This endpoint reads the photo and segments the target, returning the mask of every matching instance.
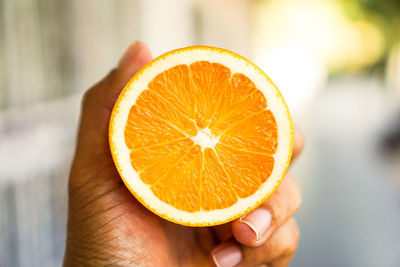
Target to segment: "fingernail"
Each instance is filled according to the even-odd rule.
[[[128,62],[130,61],[133,56],[134,56],[137,51],[139,47],[136,41],[135,43],[131,44],[120,59],[118,65],[119,68],[123,66]]]
[[[271,221],[271,214],[267,209],[263,208],[257,208],[248,214],[247,216],[240,218],[240,222],[247,225],[250,229],[254,232],[256,241],[259,241],[268,229],[270,227]]]
[[[212,257],[216,266],[219,267],[231,267],[235,266],[241,262],[242,258],[242,254],[240,248],[235,245],[229,243],[229,244],[223,246],[212,253]]]

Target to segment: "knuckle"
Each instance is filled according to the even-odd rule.
[[[282,206],[283,203],[280,201],[275,201],[277,198],[273,199],[272,199],[265,202],[262,206],[270,212],[273,225],[278,226],[278,227],[282,224],[283,224],[286,219],[287,215],[286,212],[282,212],[283,207]]]
[[[295,220],[293,220],[294,222],[293,230],[294,242],[294,243],[297,248],[298,243],[300,239],[300,230]]]
[[[120,79],[120,73],[117,68],[113,68],[108,74],[104,80],[108,85],[112,84],[116,82]]]
[[[82,109],[85,109],[88,105],[89,107],[89,105],[93,98],[93,88],[91,88],[86,91],[85,92],[82,98],[81,105]]]
[[[117,73],[118,69],[116,68],[112,68],[114,69],[111,69],[107,76],[108,77],[115,77]]]
[[[118,73],[118,69],[114,68],[104,78],[87,90],[84,94],[82,98],[81,105],[82,109],[84,109],[89,106],[90,106],[92,102],[100,100],[102,100],[98,98],[102,98],[102,92],[105,87],[110,87],[110,85],[117,79]]]
[[[292,255],[296,252],[298,244],[300,237],[300,231],[295,219],[292,218],[288,223],[288,229],[287,233],[289,234],[290,238],[286,239],[288,240],[284,250],[284,255]]]
[[[278,189],[262,206],[269,210],[272,216],[273,220],[280,224],[286,221],[300,208],[302,201],[302,196],[300,188],[296,180],[292,176],[288,175],[287,176]]]
[[[291,212],[294,213],[299,209],[302,203],[302,195],[300,187],[298,183],[295,178],[294,178],[290,175],[288,175],[287,179],[287,188],[286,197],[289,198],[290,201],[289,202],[291,206]]]
[[[305,141],[304,136],[301,130],[297,127],[295,127],[294,130],[294,150],[293,152],[296,156],[304,147]]]
[[[118,78],[119,74],[118,76],[118,70],[117,68],[113,68],[107,75],[104,79],[103,82],[108,86],[109,86],[114,83],[115,83],[115,82]]]
[[[293,178],[292,179],[293,183],[292,184],[292,198],[295,213],[298,210],[302,204],[302,195],[300,187],[297,181]]]

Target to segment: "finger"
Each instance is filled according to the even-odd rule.
[[[293,254],[286,256],[283,257],[279,259],[275,260],[268,264],[268,267],[285,267],[289,266],[290,263],[293,258],[294,254],[293,252]]]
[[[117,67],[112,71],[102,80],[86,92],[83,101],[81,119],[78,142],[78,148],[82,151],[89,153],[94,153],[96,148],[102,149],[108,145],[107,136],[109,118],[114,104],[121,91],[130,78],[145,64],[151,60],[151,55],[147,46],[141,42],[136,42],[128,48]]]
[[[304,147],[304,136],[302,132],[298,127],[294,127],[294,135],[293,146],[293,150],[291,162],[293,162],[297,159]]]
[[[300,235],[298,227],[296,221],[292,218],[283,225],[261,246],[256,248],[246,247],[242,247],[242,252],[243,258],[240,267],[256,266],[258,265],[265,264],[268,266],[274,266],[270,264],[282,264],[276,266],[285,266],[284,263],[290,261],[288,258],[292,258],[296,251]]]
[[[201,250],[207,255],[210,253],[215,246],[216,245],[216,241],[215,237],[210,228],[204,227],[196,227],[198,228],[194,228],[196,239]]]
[[[283,224],[297,211],[301,204],[301,193],[298,184],[292,176],[288,174],[284,179],[276,191],[262,204],[260,206],[243,217],[232,222],[232,231],[235,238],[242,245],[253,247],[261,246],[273,233],[277,229]]]
[[[231,223],[227,223],[222,225],[214,226],[213,229],[214,233],[215,233],[217,238],[219,242],[223,242],[228,240],[233,237]]]
[[[243,257],[242,254],[240,247],[236,244],[232,242],[224,242],[213,249],[210,255],[212,265],[216,267],[231,267],[235,266],[241,262]]]

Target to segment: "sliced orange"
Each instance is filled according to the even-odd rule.
[[[283,98],[276,86],[261,70],[248,60],[232,52],[217,48],[197,46],[175,50],[160,56],[145,66],[129,81],[117,100],[112,113],[109,129],[109,138],[112,156],[121,178],[134,196],[151,211],[166,219],[179,224],[193,226],[209,226],[225,223],[241,216],[258,206],[270,196],[278,186],[283,178],[288,167],[292,151],[293,129],[290,114]]]

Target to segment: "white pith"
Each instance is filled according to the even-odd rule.
[[[280,93],[264,73],[260,70],[245,60],[233,54],[219,51],[212,48],[200,47],[202,48],[189,48],[173,52],[154,61],[151,66],[146,68],[129,82],[123,93],[123,97],[116,103],[110,125],[110,141],[113,148],[113,157],[119,172],[128,186],[142,200],[143,204],[164,218],[172,218],[175,222],[185,225],[214,225],[234,219],[259,203],[276,188],[286,171],[291,154],[292,136],[292,122],[285,103]],[[224,209],[209,211],[186,212],[167,204],[156,197],[151,190],[150,186],[144,183],[133,168],[130,159],[130,149],[126,146],[124,132],[130,109],[135,103],[137,98],[143,90],[147,89],[147,84],[158,74],[179,64],[190,64],[197,61],[206,61],[219,63],[228,67],[232,73],[242,73],[248,77],[265,96],[267,100],[267,109],[271,110],[275,117],[278,129],[278,147],[274,155],[275,162],[273,171],[265,183],[252,195],[246,198],[240,199],[233,205]],[[218,142],[218,137],[211,137],[204,129],[191,139],[203,148],[212,147]]]
[[[196,136],[192,137],[191,138],[195,144],[201,145],[200,146],[202,151],[204,151],[205,148],[214,148],[217,143],[218,143],[219,139],[219,137],[216,137],[212,136],[211,131],[208,127],[203,129],[198,129],[198,132]]]

